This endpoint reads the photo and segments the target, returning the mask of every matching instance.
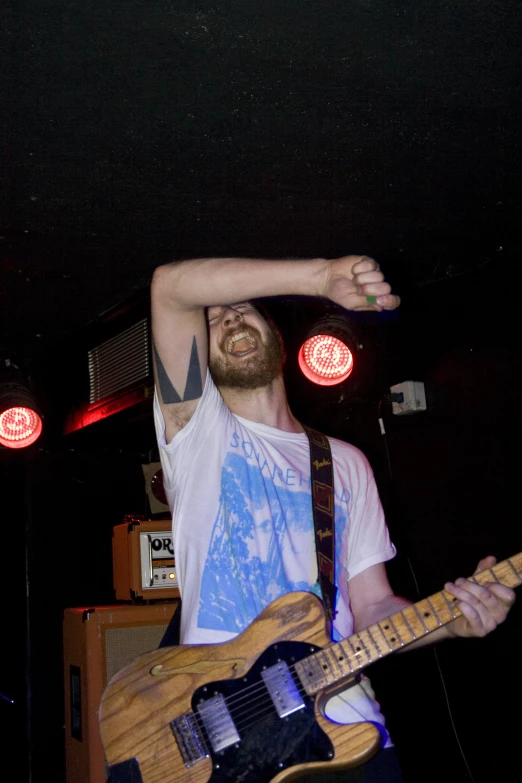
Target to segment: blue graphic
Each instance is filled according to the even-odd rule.
[[[319,583],[310,584],[310,572],[314,573],[313,523],[309,476],[304,480],[294,479],[297,471],[275,468],[271,471],[264,470],[267,465],[238,452],[229,452],[222,469],[220,502],[211,537],[202,580],[198,622],[200,628],[238,633],[244,630],[271,601],[291,591],[307,590],[321,596]],[[335,505],[336,533],[336,573],[340,573],[338,564],[342,535],[346,525],[348,512],[346,503]],[[288,482],[289,472],[293,480]],[[342,495],[349,494],[344,489]]]

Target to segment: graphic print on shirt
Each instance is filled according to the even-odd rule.
[[[236,633],[242,632],[269,603],[287,592],[305,590],[321,595],[319,583],[311,583],[311,574],[316,574],[315,551],[310,545],[313,540],[313,518],[308,475],[302,485],[286,486],[283,479],[283,471],[274,470],[274,476],[265,474],[258,463],[250,461],[243,455],[229,452],[222,469],[219,509],[214,523],[202,578],[198,616],[198,628]],[[340,543],[347,519],[348,506],[335,503],[336,534],[336,570],[338,566]]]

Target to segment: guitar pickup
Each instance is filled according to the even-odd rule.
[[[301,709],[305,706],[294,680],[285,661],[281,661],[276,664],[262,671],[261,675],[269,692],[279,717],[283,718]]]
[[[197,706],[197,710],[201,718],[212,748],[215,753],[222,751],[241,740],[226,704],[223,694],[217,694],[207,700],[200,701]]]

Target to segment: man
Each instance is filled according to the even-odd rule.
[[[182,599],[181,641],[184,645],[226,642],[245,629],[272,600],[291,591],[306,590],[319,594],[310,489],[309,440],[289,407],[282,376],[283,356],[281,341],[250,300],[274,295],[307,295],[327,298],[350,311],[394,309],[400,304],[373,258],[349,255],[343,258],[275,261],[231,258],[190,260],[157,268],[151,289],[156,388],[154,412],[166,491],[173,518],[173,540]],[[337,598],[334,637],[340,639],[406,607],[410,602],[393,594],[383,564],[396,554],[387,530],[372,471],[365,457],[352,446],[330,437],[334,465]],[[339,723],[371,721],[381,724],[386,748],[367,764],[353,771],[310,777],[305,780],[381,781],[396,783],[402,779],[379,708],[367,678],[329,701],[326,714]],[[503,621],[514,600],[514,592],[498,583],[482,587],[471,581],[459,580],[445,586],[457,599],[463,616],[429,635],[429,642],[455,636],[483,636]],[[494,564],[494,557],[479,562],[478,571]]]

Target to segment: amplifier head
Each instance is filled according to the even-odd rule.
[[[112,550],[113,560],[113,581],[116,599],[125,601],[138,599],[162,601],[179,597],[178,583],[176,574],[171,523],[171,519],[145,519],[128,515],[123,523],[113,528]]]

